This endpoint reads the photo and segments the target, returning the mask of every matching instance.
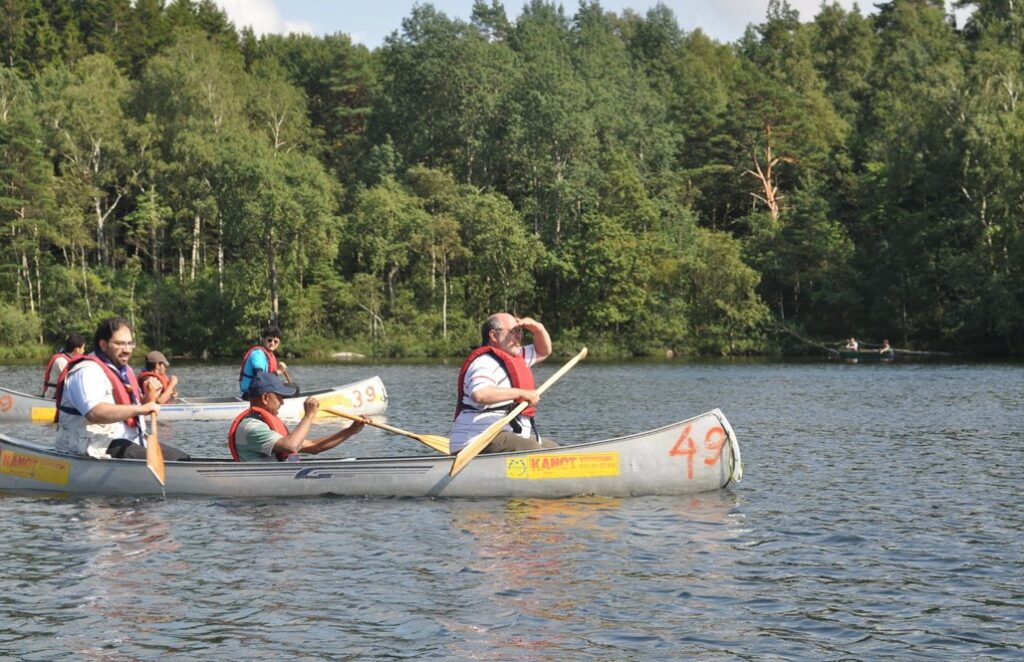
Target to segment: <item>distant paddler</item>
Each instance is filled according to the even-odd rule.
[[[85,354],[86,342],[84,337],[77,333],[72,333],[67,338],[61,350],[51,356],[47,364],[44,374],[44,383],[41,395],[46,398],[49,388],[56,388],[59,377],[69,362],[76,357]]]
[[[239,385],[241,397],[245,398],[251,382],[257,373],[261,371],[273,373],[283,378],[286,384],[294,383],[285,363],[276,357],[276,350],[280,348],[282,335],[280,329],[274,325],[269,325],[262,330],[260,343],[249,348],[243,358],[239,376]]]
[[[558,447],[555,443],[540,437],[533,418],[540,395],[535,385],[531,367],[549,357],[552,351],[551,339],[544,325],[530,317],[519,318],[503,312],[491,315],[481,326],[481,346],[471,352],[462,365],[457,384],[458,394],[454,425],[450,437],[450,454],[457,454],[470,440],[507,414],[520,402],[529,402],[529,407],[502,429],[481,452],[490,453]],[[524,329],[532,334],[533,343],[522,346]]]
[[[139,375],[143,394],[143,402],[156,402],[162,405],[174,398],[178,397],[177,387],[178,381],[177,376],[168,374],[169,361],[162,352],[154,350],[147,354],[145,370]]]
[[[298,460],[298,454],[318,454],[333,448],[363,429],[366,419],[355,420],[351,426],[327,437],[316,439],[306,439],[319,409],[319,402],[313,397],[308,397],[304,403],[304,416],[291,432],[277,415],[283,403],[283,398],[295,396],[298,389],[292,385],[285,384],[277,374],[261,370],[251,381],[246,397],[251,407],[238,415],[232,423],[228,432],[228,446],[234,460],[239,462],[252,461],[279,461]]]

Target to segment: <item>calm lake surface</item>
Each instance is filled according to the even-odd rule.
[[[286,659],[310,660],[419,658],[511,660],[790,659],[1024,659],[1024,366],[1017,364],[660,363],[600,364],[583,362],[551,389],[541,403],[541,432],[564,443],[645,430],[720,407],[738,432],[745,468],[744,482],[721,491],[679,498],[529,500],[359,499],[254,500],[0,497],[4,518],[0,550],[0,658],[29,660]],[[448,435],[458,364],[443,365],[291,365],[303,388],[325,387],[379,374],[389,391],[388,423],[417,432]],[[226,422],[185,422],[161,426],[161,439],[199,455],[225,455]],[[236,387],[237,366],[172,365],[186,395],[222,395]],[[330,454],[337,457],[430,452],[415,441],[368,429]],[[34,392],[40,387],[41,367],[0,367],[3,386]],[[49,442],[46,425],[0,425],[1,432]],[[561,359],[538,370],[541,380],[557,369]]]

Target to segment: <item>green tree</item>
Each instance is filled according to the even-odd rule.
[[[412,15],[403,21],[402,34],[389,37],[381,51],[381,92],[375,137],[389,135],[399,147],[404,162],[432,167],[451,167],[461,181],[482,184],[493,182],[492,143],[507,115],[502,103],[512,76],[512,54],[503,43],[489,43],[477,27],[449,18],[429,5],[415,7]]]
[[[109,265],[116,236],[108,229],[131,187],[134,176],[129,158],[130,140],[137,129],[124,111],[131,94],[131,83],[120,73],[111,59],[105,55],[92,55],[84,58],[71,69],[58,68],[49,70],[40,80],[40,112],[46,117],[51,129],[47,135],[51,157],[54,161],[59,179],[58,198],[65,209],[81,215],[81,223],[92,225],[99,262]]]
[[[953,328],[945,314],[954,286],[940,256],[959,243],[954,228],[964,200],[950,183],[958,181],[961,160],[958,145],[950,139],[950,123],[964,79],[962,47],[947,20],[941,3],[897,0],[881,6],[875,22],[879,36],[878,65],[873,69],[871,109],[862,129],[863,148],[859,156],[864,163],[857,185],[861,222],[851,229],[851,236],[858,247],[857,266],[861,273],[869,315],[864,325],[903,343],[941,341],[943,329]]]
[[[387,302],[392,310],[396,306],[399,286],[412,258],[411,241],[419,226],[429,224],[429,218],[422,205],[422,201],[394,180],[389,180],[360,194],[346,227],[345,253],[349,258],[349,269],[371,275],[377,284],[373,289],[379,287],[386,292]]]
[[[56,214],[54,182],[50,165],[43,150],[42,131],[35,115],[35,105],[29,88],[12,69],[0,66],[0,224],[6,237],[9,273],[18,274],[5,290],[14,294],[14,302],[31,313],[41,312],[43,299],[42,278],[44,255],[52,238],[51,230]]]

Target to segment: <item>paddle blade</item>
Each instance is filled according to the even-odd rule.
[[[417,435],[415,439],[441,453],[447,455],[449,454],[449,439],[445,437],[437,435]]]
[[[458,452],[449,473],[450,477],[454,477],[458,473],[491,442],[498,433],[527,407],[529,403],[522,402],[508,414],[491,425],[475,437],[471,439],[467,445]]]
[[[146,443],[146,462],[149,469],[163,487],[165,484],[165,469],[164,460],[158,437],[157,420],[156,414],[152,414],[151,419],[152,433]]]

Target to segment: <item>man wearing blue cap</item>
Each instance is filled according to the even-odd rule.
[[[333,448],[360,431],[365,426],[363,421],[356,421],[349,427],[330,436],[318,439],[306,439],[319,408],[319,402],[313,397],[308,397],[304,403],[304,416],[291,433],[277,415],[283,403],[283,398],[294,396],[298,390],[294,385],[285,384],[278,375],[272,372],[259,371],[252,379],[245,396],[250,403],[250,408],[243,412],[233,421],[228,434],[228,445],[234,461],[283,461],[297,458],[297,453],[318,454]]]

